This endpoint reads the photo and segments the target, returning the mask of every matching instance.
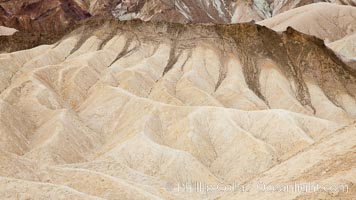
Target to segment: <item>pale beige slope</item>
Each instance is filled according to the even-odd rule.
[[[294,9],[301,6],[309,4],[314,3],[314,0],[274,0],[272,4],[273,6],[273,12],[272,16],[274,16],[292,9]]]
[[[0,92],[1,92],[7,88],[10,84],[12,79],[15,75],[18,70],[21,69],[24,64],[28,61],[44,53],[52,47],[50,46],[43,45],[29,50],[25,50],[17,52],[15,52],[7,54],[0,54],[0,63],[1,67],[0,80]]]
[[[6,150],[0,150],[0,157],[1,161],[0,166],[0,177],[10,177],[18,179],[30,180],[35,181],[40,181],[41,179],[41,172],[40,165],[37,163],[31,160],[27,159],[15,154],[7,152]]]
[[[297,30],[307,34],[316,36],[322,39],[329,41],[335,41],[356,32],[356,7],[339,5],[327,3],[315,3],[290,10],[286,12],[280,14],[268,19],[259,22],[257,23],[268,27],[274,30],[279,31],[283,31],[290,26]]]
[[[6,178],[0,177],[0,192],[2,199],[6,199],[10,200],[15,199],[40,199],[38,200],[53,199],[64,200],[64,199],[93,200],[99,200],[104,198],[95,197],[85,194],[65,186],[46,183],[38,182],[27,181],[16,179]]]
[[[88,173],[93,173],[100,174],[106,177],[110,176],[110,177],[121,180],[126,182],[126,183],[146,191],[156,196],[166,199],[186,199],[191,198],[195,199],[199,199],[202,197],[198,194],[191,194],[175,193],[166,186],[173,186],[176,184],[162,179],[158,177],[148,175],[140,172],[131,168],[123,163],[118,162],[114,160],[102,159],[98,159],[90,162],[66,165],[62,167],[73,169],[81,169],[84,173],[84,169]],[[92,184],[95,185],[95,182]]]
[[[128,183],[120,179],[104,174],[98,172],[81,169],[59,168],[55,167],[43,172],[43,175],[47,181],[55,184],[62,185],[69,187],[89,195],[101,197],[105,199],[128,199],[147,200],[149,199],[154,200],[163,199],[159,197],[154,195],[149,192]]]
[[[102,143],[101,136],[88,128],[71,112],[64,110],[60,110],[45,123],[38,128],[31,139],[30,150],[23,156],[32,159],[37,160],[43,164],[50,164],[73,163],[87,161],[90,157],[90,152]],[[62,147],[66,146],[66,148]]]
[[[275,16],[279,14],[298,7],[314,3],[325,2],[337,4],[342,5],[350,5],[355,6],[355,1],[353,0],[274,0],[271,6],[273,9],[272,16]]]
[[[338,54],[341,59],[350,66],[356,69],[356,34],[352,34],[352,35],[346,37],[331,43],[328,43],[327,46],[333,50],[336,54]]]
[[[354,175],[355,173],[355,143],[356,138],[355,134],[356,128],[355,124],[339,130],[333,135],[328,137],[299,154],[265,172],[259,177],[246,184],[251,191],[247,193],[231,194],[222,197],[219,199],[308,199],[352,199],[355,195],[355,188],[353,184],[356,180]],[[268,192],[267,190],[263,191],[267,185],[278,187],[286,185],[292,185],[297,184],[319,184],[321,188],[327,187],[327,191],[321,190],[316,193],[306,193],[301,190],[291,191],[294,187],[290,187],[290,192],[276,191]],[[334,191],[335,187],[339,187],[340,190]],[[329,148],[332,146],[338,148]],[[331,185],[334,186],[329,190]]]
[[[356,33],[351,35],[336,41],[328,44],[328,46],[336,52],[343,56],[347,58],[354,59],[356,60]]]
[[[1,135],[0,143],[0,148],[9,152],[18,154],[23,155],[29,148],[29,139],[32,133],[35,129],[33,122],[17,109],[13,106],[9,104],[1,99],[0,102],[0,137]]]
[[[0,36],[8,36],[13,35],[16,31],[17,33],[17,30],[12,28],[1,26],[0,27]]]
[[[242,179],[273,164],[273,157],[282,159],[311,143],[315,140],[328,134],[328,129],[331,133],[337,126],[331,122],[310,118],[304,119],[298,116],[280,111],[271,111],[251,113],[239,112],[232,110],[222,110],[212,107],[204,107],[200,109],[196,107],[186,108],[163,105],[132,96],[121,90],[107,87],[99,87],[83,104],[80,110],[80,116],[88,122],[88,126],[97,131],[101,130],[112,138],[104,147],[103,152],[108,152],[112,148],[117,149],[116,144],[120,144],[128,138],[136,137],[137,133],[148,135],[155,142],[189,152],[197,158],[204,164],[217,170],[231,161],[231,168],[236,163],[240,163],[241,167],[234,167],[236,171],[228,173],[220,171],[219,176],[225,179]],[[265,166],[254,168],[250,167],[248,172],[239,171],[249,166],[248,156],[254,154],[259,155],[256,159],[262,163],[267,162]],[[227,132],[225,138],[218,138],[223,129],[232,130]],[[151,146],[144,139],[141,144],[132,146]],[[129,155],[134,158],[139,155],[131,150]],[[234,157],[235,153],[245,151],[241,157]],[[279,130],[273,127],[274,121],[280,124]],[[145,163],[147,158],[142,157],[140,160],[141,164]],[[109,123],[114,119],[121,122],[116,124]],[[149,161],[146,167],[155,169]],[[116,153],[114,155],[122,157],[124,153]],[[231,148],[236,145],[242,147],[237,149]],[[248,147],[255,146],[255,152]],[[311,130],[306,133],[302,130]],[[197,139],[190,141],[192,137]],[[191,176],[186,174],[185,178]],[[291,122],[296,125],[291,126]],[[250,164],[256,161],[252,160]]]

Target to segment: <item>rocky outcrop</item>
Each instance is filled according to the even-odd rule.
[[[129,1],[124,1],[120,2],[114,7],[112,11],[113,15],[119,19],[131,19],[135,18],[147,21],[148,20],[160,21],[177,22],[185,23],[189,22],[210,23],[226,23],[230,22],[230,14],[229,9],[232,1],[220,0],[197,1],[179,0],[155,0],[151,1],[141,0],[131,0]]]
[[[72,0],[30,0],[26,1],[18,0],[0,1],[0,25],[10,27],[14,27],[20,31],[29,32],[33,32],[52,33],[59,32],[63,31],[72,26],[77,22],[84,19],[90,17],[90,14],[80,6],[76,1]]]

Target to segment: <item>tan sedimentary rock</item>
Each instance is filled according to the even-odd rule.
[[[95,199],[234,199],[243,195],[244,199],[254,199],[259,194],[254,191],[248,194],[237,194],[186,192],[177,191],[177,185],[196,181],[211,185],[236,182],[252,184],[259,180],[286,183],[296,180],[347,183],[351,188],[354,183],[354,156],[356,105],[356,72],[343,63],[320,39],[300,33],[292,29],[280,34],[261,26],[253,24],[223,25],[188,25],[134,21],[124,22],[102,20],[80,27],[57,43],[0,55],[0,157],[0,195],[10,199],[20,198]],[[277,197],[291,199],[299,195],[286,193]],[[338,193],[339,197],[352,194]]]
[[[290,26],[297,30],[307,34],[316,36],[327,41],[328,42],[332,42],[343,38],[356,32],[356,7],[332,4],[328,3],[315,3],[290,10],[268,19],[258,22],[258,24],[266,26],[274,30],[278,31],[282,31],[286,30]]]

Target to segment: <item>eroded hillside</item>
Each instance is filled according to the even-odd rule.
[[[9,198],[25,198],[29,193],[32,198],[120,199],[235,199],[243,194],[208,193],[193,193],[177,191],[177,184],[196,181],[208,184],[230,183],[235,182],[252,184],[258,180],[287,182],[298,181],[315,181],[354,185],[356,181],[352,162],[354,153],[356,106],[356,71],[343,63],[320,39],[300,33],[290,28],[281,34],[264,27],[250,23],[233,25],[189,25],[133,21],[121,22],[105,19],[89,21],[55,44],[0,55],[0,160],[0,194]],[[303,198],[305,194],[260,194],[252,192],[243,199],[269,198]],[[336,197],[353,197],[355,189],[348,193],[337,193]],[[287,168],[291,175],[287,177],[281,170]],[[327,173],[318,174],[321,169]]]

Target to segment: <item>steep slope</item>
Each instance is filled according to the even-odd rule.
[[[305,35],[290,28],[282,34],[252,23],[229,25],[189,25],[135,21],[118,22],[114,20],[93,18],[57,43],[0,55],[0,135],[0,155],[5,162],[0,162],[1,189],[0,194],[11,199],[17,193],[29,190],[32,198],[55,198],[132,199],[184,199],[231,198],[220,193],[194,193],[177,191],[177,185],[196,181],[213,186],[221,183],[248,182],[262,173],[281,165],[296,170],[289,160],[296,159],[298,164],[309,163],[306,154],[316,158],[317,151],[309,152],[314,148],[324,150],[339,149],[327,158],[336,159],[339,152],[349,155],[353,150],[354,121],[356,117],[356,71],[343,63],[320,39]],[[338,162],[354,168],[354,164],[340,158]],[[327,183],[328,174],[318,177]],[[356,182],[352,179],[347,179],[350,186]],[[340,173],[337,166],[332,172]],[[310,166],[309,170],[322,168]],[[355,175],[352,170],[347,176]]]
[[[265,172],[259,177],[249,182],[246,187],[251,188],[248,194],[241,193],[233,195],[229,194],[220,199],[353,199],[356,193],[354,184],[350,184],[356,182],[355,173],[356,173],[355,166],[356,155],[355,152],[355,140],[356,124],[340,130],[330,137],[326,138],[321,142],[315,144],[303,152],[281,164],[276,166]],[[329,146],[340,146],[332,150]],[[294,184],[300,185],[297,188]],[[306,184],[311,183],[310,186]]]
[[[336,41],[328,44],[328,46],[340,55],[347,59],[354,60],[356,60],[356,33]]]
[[[274,17],[258,22],[258,24],[266,26],[274,30],[278,31],[282,31],[286,30],[290,26],[297,30],[307,34],[316,36],[329,42],[333,42],[356,32],[356,7],[339,5],[326,3],[315,3],[288,11]]]
[[[328,47],[332,49],[340,56],[342,60],[352,67],[356,69],[356,33],[336,41],[328,44]]]

